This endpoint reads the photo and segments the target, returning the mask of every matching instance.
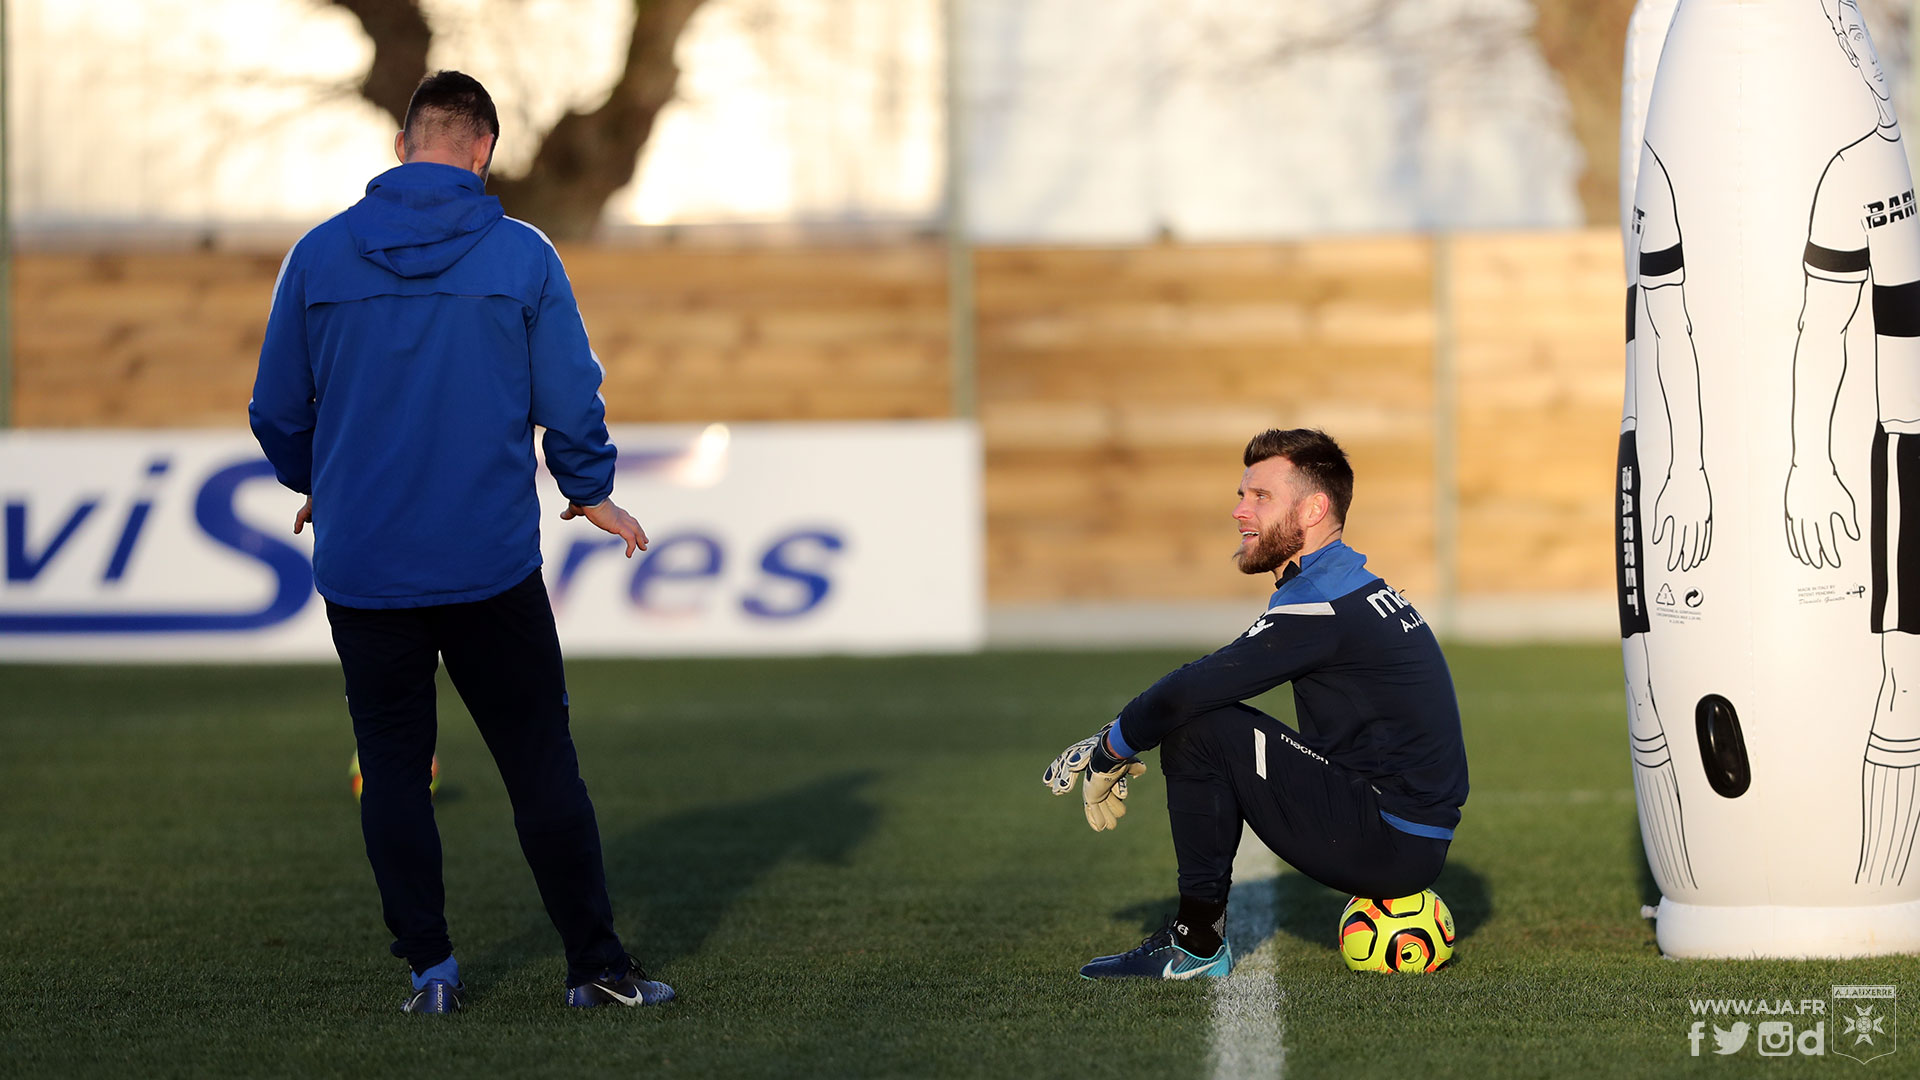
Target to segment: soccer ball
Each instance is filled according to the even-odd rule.
[[[351,759],[349,766],[349,775],[352,794],[357,801],[361,798],[363,789],[363,778],[356,750]],[[437,755],[431,759],[431,776],[429,788],[430,795],[437,793],[439,778]]]
[[[1356,971],[1419,973],[1435,971],[1452,959],[1455,930],[1454,918],[1441,898],[1430,889],[1418,894],[1394,899],[1352,898],[1342,913],[1339,928],[1339,947],[1347,967]]]

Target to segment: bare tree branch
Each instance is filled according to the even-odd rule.
[[[673,56],[682,31],[705,0],[634,0],[635,19],[622,72],[602,106],[589,113],[568,111],[545,137],[526,175],[496,182],[493,187],[510,213],[526,215],[557,239],[578,240],[590,235],[608,198],[631,181],[660,110],[674,98],[679,71]]]
[[[393,117],[396,127],[403,125],[407,107],[414,90],[427,71],[427,59],[433,33],[416,0],[327,0],[354,15],[375,46],[374,57],[360,87],[361,96]]]
[[[558,240],[581,240],[592,233],[610,196],[631,181],[660,110],[674,98],[679,71],[673,57],[682,31],[705,0],[633,0],[635,16],[623,69],[605,101],[591,112],[568,111],[542,138],[528,170],[519,177],[494,177],[490,185],[509,213],[530,220]],[[360,89],[361,96],[403,123],[407,104],[419,80],[425,75],[433,31],[417,0],[326,0],[352,13],[375,44],[374,58]]]
[[[1463,12],[1436,19],[1425,17],[1425,0],[1357,0],[1348,6],[1328,9],[1328,16],[1314,25],[1274,33],[1264,30],[1250,32],[1245,18],[1209,10],[1213,6],[1204,2],[1190,5],[1187,21],[1194,29],[1189,55],[1205,58],[1205,70],[1229,78],[1243,78],[1252,73],[1282,69],[1298,62],[1364,46],[1385,52],[1401,62],[1425,68],[1470,66],[1497,62],[1526,36],[1526,20],[1504,13]],[[1200,70],[1191,60],[1183,65]]]
[[[1486,12],[1472,7],[1449,15],[1431,15],[1427,0],[1354,0],[1349,6],[1328,8],[1328,16],[1317,25],[1297,28],[1277,37],[1249,42],[1245,29],[1218,17],[1203,28],[1208,57],[1239,57],[1238,69],[1277,68],[1363,44],[1383,50],[1424,79],[1481,68],[1498,62],[1531,34],[1564,92],[1568,105],[1567,120],[1585,161],[1576,185],[1585,218],[1591,223],[1609,223],[1617,216],[1619,102],[1626,26],[1636,0],[1531,0],[1532,13]],[[1886,7],[1899,0],[1869,0]]]

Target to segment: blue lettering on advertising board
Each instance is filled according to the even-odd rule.
[[[809,546],[830,554],[844,549],[844,541],[834,533],[818,530],[798,532],[775,541],[769,548],[761,561],[761,568],[771,578],[800,584],[805,594],[799,603],[781,607],[759,595],[750,595],[742,601],[742,607],[750,614],[762,617],[781,619],[802,615],[816,608],[827,597],[832,583],[821,569],[809,569],[796,565],[792,560],[801,556]]]
[[[200,487],[194,502],[194,519],[203,534],[218,545],[259,563],[273,574],[274,594],[263,607],[250,611],[164,610],[136,611],[0,611],[0,634],[143,634],[247,632],[279,624],[299,614],[314,597],[311,562],[303,551],[244,522],[237,513],[236,498],[243,485],[276,479],[271,465],[258,458],[219,467]],[[757,619],[788,620],[816,611],[832,592],[831,562],[848,546],[842,534],[829,528],[812,527],[775,536],[757,561],[761,575],[738,601],[740,610]],[[729,562],[722,537],[698,530],[659,537],[635,565],[625,591],[633,608],[653,615],[694,614]],[[53,564],[106,500],[89,494],[48,517],[34,514],[28,503],[9,499],[3,506],[5,583],[32,583]],[[147,482],[130,506],[100,577],[102,586],[118,587],[125,578],[156,502],[152,487],[170,469],[170,461],[161,457],[147,465]],[[623,545],[617,538],[575,539],[562,559],[552,594],[558,604],[588,562]],[[43,538],[36,546],[31,537],[36,522]]]
[[[672,583],[692,583],[715,579],[720,573],[724,563],[723,548],[714,538],[700,533],[687,533],[666,538],[655,544],[635,567],[628,591],[629,600],[638,609],[660,613],[691,613],[700,607],[696,594],[689,597],[690,589],[674,589]],[[663,591],[681,596],[684,602],[675,606],[662,596]]]
[[[63,524],[37,555],[30,551],[28,545],[29,507],[23,503],[9,501],[5,508],[6,546],[6,577],[9,582],[31,582],[51,562],[98,505],[98,500],[82,500]]]
[[[244,632],[281,623],[299,613],[313,596],[310,561],[298,548],[255,529],[240,519],[235,507],[235,496],[244,483],[273,479],[273,469],[265,460],[251,460],[221,468],[206,480],[196,498],[194,516],[202,532],[215,543],[264,564],[275,576],[275,593],[260,610],[237,612],[180,610],[133,612],[0,612],[0,633],[49,634]],[[27,552],[28,511],[25,504],[9,502],[6,507],[7,580],[31,581],[54,559],[98,503],[83,502],[39,553]],[[116,582],[123,576],[152,503],[144,498],[133,506],[102,580]],[[150,475],[165,472],[164,464],[157,462]]]
[[[750,616],[772,620],[790,619],[815,611],[828,597],[833,584],[826,563],[847,546],[842,534],[825,529],[813,528],[775,537],[757,562],[764,576],[738,604]],[[704,532],[690,531],[655,538],[634,567],[626,592],[633,607],[651,614],[689,614],[699,609],[706,587],[718,581],[727,562],[723,539]],[[563,558],[551,592],[556,603],[563,602],[587,563],[607,551],[619,552],[623,543],[615,539],[591,539],[572,542]]]

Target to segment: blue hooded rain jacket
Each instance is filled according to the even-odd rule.
[[[283,485],[313,497],[316,586],[327,600],[359,609],[412,607],[486,600],[518,583],[541,564],[532,433],[540,425],[547,467],[570,502],[591,507],[611,495],[616,455],[605,426],[601,368],[591,349],[561,260],[543,233],[505,215],[474,173],[441,164],[411,162],[375,177],[361,202],[308,232],[287,255],[276,285],[249,413],[252,429]]]

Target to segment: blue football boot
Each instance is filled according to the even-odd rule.
[[[463,1008],[464,983],[459,978],[457,961],[451,955],[447,959],[421,973],[410,976],[414,991],[402,1005],[402,1012],[425,1014],[450,1014]]]
[[[402,1006],[402,1012],[424,1014],[449,1014],[464,1008],[461,996],[465,985],[440,979],[430,979],[423,986],[415,990]]]
[[[583,984],[566,989],[566,1004],[571,1007],[588,1008],[614,1004],[635,1007],[661,1004],[675,999],[675,992],[668,984],[650,979],[637,960],[629,954],[625,970],[613,969]]]
[[[1176,942],[1171,919],[1168,924],[1149,936],[1137,948],[1122,954],[1095,958],[1080,970],[1081,977],[1089,979],[1129,977],[1180,980],[1202,977],[1224,977],[1232,970],[1231,950],[1224,940],[1211,957],[1195,956]]]

